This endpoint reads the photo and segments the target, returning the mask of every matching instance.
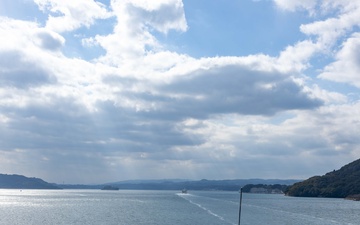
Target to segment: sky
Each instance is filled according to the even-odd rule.
[[[347,0],[158,0],[0,0],[0,173],[39,177],[49,182],[75,184],[89,184],[136,179],[240,179],[255,178],[304,179],[331,171],[360,158],[360,1]]]

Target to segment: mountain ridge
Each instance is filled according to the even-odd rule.
[[[21,175],[14,174],[10,175],[6,174],[0,174],[0,188],[7,189],[101,189],[106,185],[110,185],[117,188],[125,190],[181,190],[185,188],[189,190],[209,190],[232,191],[237,191],[242,187],[249,184],[257,185],[255,184],[273,185],[275,184],[288,185],[294,184],[300,180],[288,179],[245,179],[209,180],[205,179],[199,180],[177,179],[132,180],[128,180],[115,182],[110,182],[102,184],[84,185],[86,184],[55,184],[49,183],[39,178],[32,177],[32,178]]]
[[[49,183],[39,178],[31,177],[33,178],[22,176],[24,175],[10,174],[0,174],[0,188],[5,189],[61,189],[61,188],[54,184]]]

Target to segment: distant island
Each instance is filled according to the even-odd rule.
[[[52,184],[38,178],[31,178],[20,175],[14,175],[0,174],[0,188],[5,189],[91,189],[114,190],[124,189],[133,190],[180,190],[184,189],[191,190],[205,190],[228,191],[237,191],[242,187],[244,192],[251,193],[256,193],[277,194],[284,193],[288,196],[305,197],[320,197],[343,198],[360,201],[360,159],[359,159],[340,168],[339,170],[335,170],[322,176],[315,176],[303,181],[296,180],[264,179],[245,179],[223,180],[210,180],[204,179],[195,181],[193,180],[167,179],[161,180],[137,180],[123,181],[104,184],[92,185],[88,185]]]
[[[209,180],[205,179],[199,180],[191,180],[169,179],[165,179],[163,180],[132,180],[116,182],[109,183],[101,185],[77,185],[59,184],[58,186],[65,189],[101,189],[105,186],[109,186],[117,188],[123,190],[180,190],[184,189],[191,190],[198,190],[231,191],[239,191],[241,187],[243,187],[249,184],[256,185],[263,185],[262,188],[264,187],[268,190],[272,188],[271,192],[282,192],[284,188],[297,182],[301,180],[291,180],[269,179],[245,179],[223,180]],[[276,184],[279,186],[270,186]]]
[[[0,188],[5,189],[83,189],[120,190],[181,190],[185,189],[190,190],[228,191],[239,191],[242,186],[243,188],[244,192],[255,193],[283,193],[284,188],[299,181],[300,180],[261,179],[245,179],[223,180],[209,180],[205,179],[199,180],[170,179],[154,180],[132,180],[108,183],[104,184],[87,185],[81,184],[51,184],[39,178],[31,178],[20,175],[12,175],[0,174]]]
[[[61,188],[54,184],[52,184],[48,183],[41,179],[37,178],[31,178],[20,175],[13,174],[15,175],[0,174],[0,188],[3,189],[61,189]]]
[[[315,176],[301,182],[296,183],[289,187],[284,193],[289,196],[306,197],[322,197],[341,198],[345,198],[355,200],[360,200],[360,159],[355,161],[344,166],[338,170],[335,170],[326,174],[322,176]]]

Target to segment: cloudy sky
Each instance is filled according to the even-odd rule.
[[[331,171],[360,158],[360,1],[346,0],[167,0],[0,0],[0,173],[20,174],[60,183],[95,183],[133,179],[183,178],[193,179],[290,178],[303,179]]]

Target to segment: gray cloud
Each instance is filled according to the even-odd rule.
[[[40,42],[40,46],[45,49],[53,51],[58,50],[64,45],[65,39],[61,36],[53,32],[41,31],[36,34],[36,35]]]
[[[119,93],[134,102],[139,101],[144,102],[149,105],[155,106],[147,110],[139,110],[136,114],[144,119],[156,119],[172,121],[179,121],[189,118],[206,119],[212,116],[224,114],[259,115],[272,116],[277,113],[289,110],[309,110],[317,108],[324,104],[322,100],[310,96],[310,94],[305,92],[303,87],[298,84],[288,76],[277,72],[267,72],[254,70],[238,65],[230,65],[205,69],[199,69],[193,72],[177,77],[170,83],[155,85],[134,79],[116,77],[115,75],[107,77],[104,81],[113,86],[120,87],[125,90]],[[149,88],[142,91],[135,92],[126,90],[141,84]],[[155,91],[150,90],[155,87]]]
[[[47,71],[39,66],[40,65],[34,61],[37,59],[28,59],[22,52],[16,51],[2,51],[0,54],[0,71],[1,69],[0,78],[0,86],[11,86],[19,88],[27,88],[31,86],[37,86],[56,82],[56,78]]]
[[[206,70],[199,70],[190,75],[182,77],[171,84],[159,88],[170,95],[186,96],[178,98],[169,98],[164,110],[169,113],[184,113],[183,117],[205,118],[214,114],[231,113],[257,115],[271,115],[285,110],[304,109],[313,109],[323,104],[321,100],[312,98],[301,89],[303,88],[282,74],[254,71],[234,65]]]
[[[115,106],[114,102],[109,101],[105,102],[97,102],[98,112],[90,112],[85,108],[77,103],[74,99],[55,98],[53,97],[51,102],[45,105],[43,104],[32,103],[25,107],[0,107],[1,112],[10,118],[5,129],[0,130],[4,139],[1,143],[0,149],[6,149],[13,150],[18,148],[33,149],[61,149],[66,152],[79,151],[93,151],[98,152],[103,151],[105,155],[111,152],[135,152],[139,151],[154,152],[166,150],[174,145],[191,145],[198,144],[199,141],[177,130],[174,124],[160,120],[153,120],[149,121],[146,117],[133,111]],[[19,138],[24,141],[17,142]]]

